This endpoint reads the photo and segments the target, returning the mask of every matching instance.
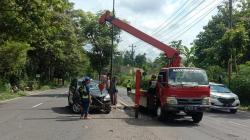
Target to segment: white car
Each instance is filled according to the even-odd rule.
[[[240,101],[237,95],[233,93],[225,85],[221,84],[213,83],[208,83],[210,84],[210,88],[211,92],[210,91],[211,104],[211,108],[209,109],[213,110],[214,109],[226,111],[226,110],[231,112],[232,113],[236,113],[238,108],[240,104]]]

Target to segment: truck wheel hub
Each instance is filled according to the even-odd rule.
[[[158,107],[157,110],[157,116],[161,116],[162,112],[161,107]]]

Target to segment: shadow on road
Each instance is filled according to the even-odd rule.
[[[64,106],[66,107],[52,107],[51,110],[56,113],[59,114],[73,114],[73,113],[70,108],[69,106]]]
[[[144,111],[140,112],[139,115],[138,119],[134,119],[135,113],[133,108],[124,108],[125,113],[133,119],[125,119],[125,122],[131,125],[142,126],[157,126],[162,127],[166,126],[173,127],[196,127],[200,125],[192,122],[192,120],[187,118],[183,119],[176,120],[169,122],[171,121],[158,121],[156,117],[155,116],[151,116]]]
[[[250,118],[250,114],[247,112],[238,112],[235,114],[233,114],[229,112],[217,110],[213,110],[212,112],[206,112],[205,115],[213,118],[219,118],[234,119],[238,119],[249,120]]]
[[[61,94],[57,93],[59,94],[51,93],[53,94],[40,94],[28,96],[26,97],[52,97],[56,98],[54,97],[58,98],[62,97],[66,97],[69,95],[65,94]]]
[[[76,121],[80,120],[79,117],[80,116],[61,116],[61,117],[47,118],[27,118],[23,120],[48,120],[63,121]]]

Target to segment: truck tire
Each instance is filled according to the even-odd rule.
[[[166,113],[164,109],[160,106],[158,106],[156,112],[157,118],[159,121],[163,121],[165,119]]]
[[[139,107],[136,107],[135,110],[135,118],[138,119],[139,113]]]
[[[202,120],[203,116],[203,112],[197,112],[192,114],[192,118],[194,123],[198,123]]]

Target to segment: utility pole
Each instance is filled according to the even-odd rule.
[[[112,78],[113,74],[113,55],[114,41],[114,26],[112,23],[112,28],[111,33],[112,31],[111,36],[111,47],[110,52],[111,56],[110,61],[110,78],[111,78]],[[113,10],[112,11],[113,15],[111,16],[115,17],[115,0],[113,0]],[[110,86],[111,84],[111,79],[110,79]]]
[[[232,68],[232,51],[233,47],[231,43],[230,48],[230,57],[228,61],[228,76],[229,88],[231,86],[231,82]],[[229,21],[230,19],[229,24],[229,28],[231,31],[232,27],[232,0],[229,0],[229,19],[230,17]]]
[[[136,46],[132,44],[130,47],[131,47],[131,54],[132,66],[133,70],[132,68],[132,72],[133,82],[134,80],[134,72],[135,62],[134,58],[135,50],[134,49]]]

